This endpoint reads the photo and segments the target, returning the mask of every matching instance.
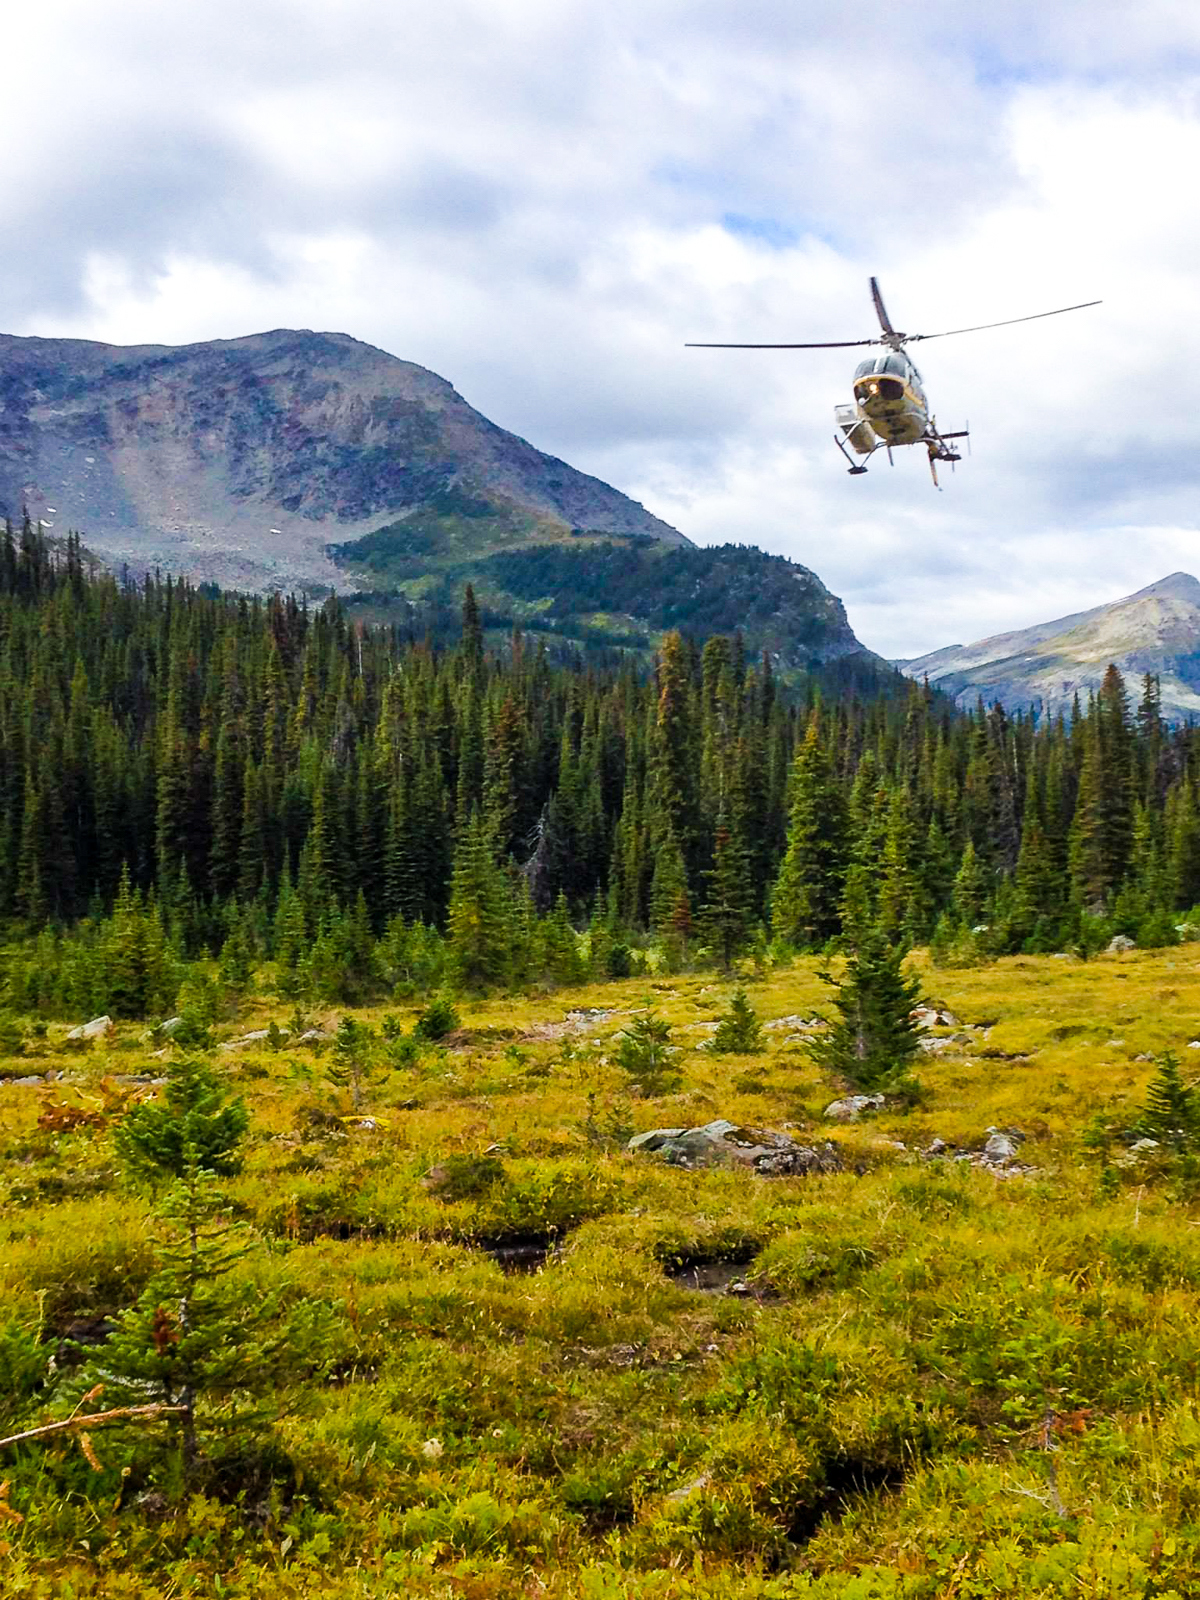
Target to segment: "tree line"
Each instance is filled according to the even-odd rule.
[[[778,682],[768,657],[749,661],[739,638],[665,635],[653,669],[556,659],[515,631],[502,647],[488,643],[470,591],[453,645],[353,622],[339,602],[236,596],[154,575],[138,583],[91,571],[76,536],[54,549],[29,522],[0,539],[0,915],[13,933],[115,926],[188,957],[227,949],[231,965],[272,959],[297,970],[319,947],[370,972],[390,950],[389,979],[421,961],[437,976],[475,985],[629,969],[630,946],[654,942],[667,962],[712,956],[727,965],[753,941],[817,950],[868,924],[897,943],[933,942],[944,958],[1093,944],[1116,931],[1161,944],[1200,897],[1199,735],[1164,724],[1152,676],[1133,709],[1118,670],[1069,718],[1044,722],[994,706],[961,713],[925,685],[894,682],[890,691]]]

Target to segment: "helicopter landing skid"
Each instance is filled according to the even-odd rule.
[[[835,434],[835,443],[847,461],[850,475],[864,475],[867,471],[867,465],[860,463],[856,463],[854,458],[847,449],[844,441],[840,436]],[[868,459],[876,452],[877,446],[868,453]]]

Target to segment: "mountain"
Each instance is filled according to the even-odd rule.
[[[749,650],[767,650],[784,671],[856,659],[846,670],[876,677],[884,664],[859,644],[838,601],[809,569],[743,545],[701,550],[635,501],[498,427],[471,407],[443,377],[342,334],[280,331],[185,346],[113,346],[87,341],[0,336],[0,512],[17,520],[26,506],[51,537],[79,529],[89,550],[110,565],[177,573],[234,588],[340,590],[367,616],[421,626],[458,605],[467,582],[475,585],[488,620],[596,645],[648,650],[673,626],[699,635],[743,630]]]
[[[403,540],[390,528],[333,552],[363,583],[350,602],[380,620],[405,620],[423,627],[422,608],[454,616],[468,581],[473,587],[487,623],[507,629],[518,622],[524,629],[587,645],[651,652],[667,630],[678,629],[697,638],[740,632],[750,653],[768,653],[776,667],[786,673],[839,664],[866,688],[895,676],[883,659],[864,649],[850,627],[843,605],[807,567],[744,545],[675,548],[647,538],[577,536],[566,542],[531,544],[464,560],[427,538],[411,549],[408,524],[402,524]]]
[[[1022,630],[997,635],[967,646],[954,645],[896,665],[909,677],[928,680],[965,707],[982,695],[986,703],[1000,701],[1007,709],[1030,708],[1047,715],[1070,711],[1074,695],[1085,701],[1088,691],[1098,688],[1108,664],[1117,664],[1132,695],[1140,695],[1140,678],[1148,672],[1160,676],[1163,716],[1176,723],[1200,716],[1200,580],[1179,571],[1123,599]]]
[[[88,341],[0,336],[0,513],[18,518],[24,506],[50,530],[85,529],[89,548],[110,563],[175,571],[236,587],[349,586],[348,574],[331,563],[325,547],[403,520],[438,528],[461,552],[564,537],[576,528],[687,545],[685,537],[617,490],[538,450],[480,415],[442,377],[343,334],[279,331],[184,346],[117,347]]]

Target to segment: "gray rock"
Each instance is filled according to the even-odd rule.
[[[914,1008],[909,1015],[921,1028],[930,1028],[940,1026],[956,1027],[960,1026],[959,1019],[947,1009],[922,1004]]]
[[[835,1147],[828,1142],[815,1146],[797,1146],[790,1150],[781,1150],[758,1157],[754,1163],[754,1171],[765,1176],[805,1176],[817,1173],[833,1173],[843,1171],[844,1164]]]
[[[1115,1164],[1122,1167],[1134,1167],[1144,1160],[1153,1157],[1160,1149],[1160,1142],[1150,1138],[1140,1138],[1130,1145],[1125,1152],[1116,1158]]]
[[[629,1151],[643,1150],[654,1153],[670,1140],[677,1139],[688,1130],[681,1128],[677,1128],[649,1130],[634,1136],[629,1140],[627,1147]]]
[[[159,1025],[158,1032],[163,1035],[169,1037],[175,1033],[179,1027],[183,1026],[183,1018],[180,1016],[175,1016],[165,1020]]]
[[[270,1036],[270,1029],[253,1030],[236,1040],[225,1042],[218,1047],[223,1051],[230,1051],[266,1041]],[[290,1029],[278,1029],[280,1039],[290,1037]]]
[[[30,1075],[29,1076],[10,1078],[0,1081],[4,1081],[13,1086],[36,1086],[41,1084],[46,1081],[41,1075]]]
[[[825,1119],[844,1122],[857,1121],[864,1112],[882,1109],[885,1103],[885,1097],[882,1093],[870,1095],[853,1095],[838,1099],[831,1103],[824,1109]]]
[[[717,1165],[744,1167],[765,1175],[792,1175],[842,1170],[841,1158],[832,1145],[803,1146],[782,1132],[743,1126],[719,1117],[707,1124],[688,1129],[660,1129],[634,1136],[626,1148],[654,1153],[668,1164],[692,1170]]]
[[[73,1029],[67,1035],[68,1040],[89,1040],[105,1036],[113,1029],[112,1019],[107,1015],[103,1015]]]
[[[1118,934],[1111,939],[1107,947],[1108,953],[1123,953],[1137,948],[1135,940],[1126,935]]]
[[[985,1144],[983,1154],[984,1158],[989,1162],[994,1162],[1002,1164],[1014,1159],[1019,1151],[1015,1142],[1005,1134],[997,1132],[990,1135]]]
[[[1025,1142],[1026,1136],[1021,1130],[1014,1128],[999,1129],[990,1126],[986,1131],[988,1136],[983,1151],[957,1148],[936,1137],[922,1153],[926,1160],[947,1159],[966,1164],[1004,1178],[1026,1175],[1034,1171],[1033,1167],[1019,1163],[1016,1159],[1020,1145]]]
[[[1019,1146],[1025,1142],[1026,1136],[1021,1130],[1014,1128],[999,1129],[995,1127],[990,1127],[986,1130],[988,1135],[982,1155],[983,1163],[989,1165],[1004,1165],[1016,1158]]]

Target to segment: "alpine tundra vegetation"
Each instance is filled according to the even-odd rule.
[[[979,1600],[996,1595],[1179,1600],[1200,1588],[1200,1234],[1198,759],[1196,730],[1164,724],[1151,677],[1135,710],[1115,670],[1069,723],[955,706],[923,685],[818,667],[783,682],[734,637],[660,636],[654,665],[488,638],[470,590],[455,641],[355,625],[344,608],[90,575],[77,540],[52,549],[29,525],[0,541],[0,917],[0,1572],[6,1597],[159,1600],[181,1595],[591,1600]]]

